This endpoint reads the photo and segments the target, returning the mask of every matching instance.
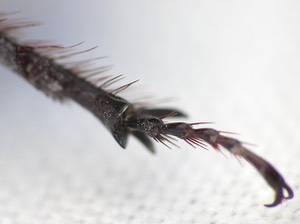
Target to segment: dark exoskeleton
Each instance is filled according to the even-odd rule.
[[[273,207],[279,204],[285,199],[289,199],[293,198],[293,192],[292,190],[278,171],[268,162],[252,152],[245,148],[241,142],[232,138],[224,136],[218,131],[210,128],[200,128],[196,129],[192,127],[199,123],[194,123],[190,124],[182,122],[170,123],[164,123],[162,118],[172,116],[184,116],[183,113],[173,109],[136,109],[126,101],[116,97],[116,101],[112,105],[114,109],[118,109],[113,113],[117,115],[115,119],[110,119],[111,124],[107,125],[114,137],[121,147],[125,148],[126,146],[128,135],[132,134],[139,140],[153,153],[154,149],[150,137],[164,144],[169,147],[167,143],[173,144],[171,136],[174,136],[185,141],[193,146],[199,146],[205,148],[207,144],[218,150],[222,147],[226,149],[235,156],[244,158],[255,167],[273,189],[275,192],[275,199],[273,203],[265,205],[267,207]]]
[[[265,206],[270,207],[276,206],[286,199],[291,199],[293,196],[293,192],[279,172],[268,162],[247,149],[240,141],[223,135],[219,131],[209,128],[195,128],[193,127],[202,123],[186,123],[182,122],[170,123],[164,123],[163,118],[175,116],[184,117],[183,113],[175,109],[137,107],[114,93],[119,91],[107,91],[104,87],[108,85],[113,79],[107,80],[99,86],[88,79],[99,71],[93,69],[84,71],[77,68],[68,68],[57,62],[59,58],[51,57],[40,52],[44,49],[61,48],[57,46],[37,46],[23,45],[7,34],[11,30],[19,28],[26,27],[23,23],[14,25],[12,24],[7,24],[0,14],[0,62],[7,67],[19,74],[37,88],[53,98],[61,100],[71,98],[91,112],[105,125],[122,148],[126,148],[128,136],[132,135],[145,145],[153,153],[154,149],[151,138],[168,146],[168,144],[174,144],[172,140],[176,137],[185,141],[194,147],[199,146],[205,148],[209,145],[218,150],[224,148],[234,155],[243,158],[254,166],[272,188],[275,192],[275,199],[273,203]],[[128,87],[128,84],[116,90],[121,90]]]

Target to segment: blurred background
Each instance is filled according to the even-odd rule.
[[[209,127],[239,133],[235,138],[258,145],[248,147],[275,165],[295,191],[295,198],[273,209],[267,209],[263,205],[273,201],[273,192],[251,166],[242,160],[242,166],[230,155],[225,156],[212,150],[194,149],[188,145],[179,143],[182,148],[170,150],[161,144],[156,144],[157,153],[154,157],[139,143],[131,138],[126,150],[121,149],[107,130],[88,112],[73,102],[63,104],[52,101],[5,67],[0,67],[0,223],[104,223],[258,223],[298,223],[300,219],[299,193],[300,123],[300,65],[300,3],[296,1],[204,1],[200,0],[176,1],[144,1],[130,0],[124,1],[80,0],[0,0],[0,11],[9,12],[20,11],[15,17],[40,22],[41,26],[20,31],[13,35],[20,40],[43,40],[68,46],[84,41],[79,50],[99,45],[96,50],[80,56],[73,60],[86,59],[101,56],[109,56],[95,64],[113,66],[107,74],[115,75],[124,74],[123,84],[138,79],[138,83],[124,94],[126,99],[134,101],[142,96],[151,96],[144,100],[156,106],[173,106],[189,113],[189,122],[204,121],[217,122]]]

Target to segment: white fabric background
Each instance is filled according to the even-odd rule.
[[[170,150],[157,143],[157,154],[153,157],[135,139],[130,139],[127,150],[122,150],[105,129],[92,115],[72,102],[62,105],[49,99],[4,67],[0,66],[0,223],[33,224],[72,224],[159,223],[163,224],[196,223],[300,223],[299,187],[300,171],[299,167],[300,149],[300,88],[300,1],[159,1],[155,1],[44,0],[0,0],[0,11],[14,11],[21,10],[20,17],[44,23],[41,27],[22,31],[24,40],[30,39],[49,40],[69,46],[84,40],[83,49],[99,44],[99,49],[81,57],[106,56],[110,58],[97,62],[101,65],[115,65],[109,74],[125,74],[127,82],[140,78],[139,83],[128,92],[128,99],[135,99],[143,95],[151,94],[150,102],[160,106],[173,105],[190,114],[189,121],[215,121],[212,127],[222,130],[239,132],[238,138],[259,145],[251,149],[275,165],[284,176],[295,192],[295,198],[275,208],[269,209],[262,205],[273,201],[273,192],[253,168],[244,161],[242,166],[231,156],[226,157],[212,150],[194,149],[183,143],[181,148]],[[157,99],[173,97],[174,101],[162,103]]]

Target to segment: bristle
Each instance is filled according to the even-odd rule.
[[[0,21],[3,23],[0,28],[0,32],[9,32],[14,31],[20,29],[32,27],[38,26],[41,24],[31,22],[23,21],[19,21],[7,23],[5,24],[6,21],[4,20]]]
[[[97,48],[99,46],[96,46],[92,47],[88,49],[80,51],[70,53],[61,55],[60,56],[56,56],[55,58],[56,60],[60,60],[68,58],[81,54],[89,52]],[[103,58],[102,56],[101,58]]]
[[[133,81],[124,85],[123,85],[112,91],[111,90],[111,94],[115,94],[114,95],[118,94],[123,91],[125,90],[132,85],[138,82],[140,80],[136,80],[134,81]]]
[[[61,45],[55,44],[50,44],[49,41],[33,40],[25,40],[27,41],[22,41],[22,45],[27,46],[28,46],[38,49],[49,49],[51,50],[64,49],[65,47]]]
[[[85,69],[84,71],[79,65],[79,68],[77,68],[79,73],[78,75],[83,78],[87,80],[91,79],[91,80],[96,78],[96,80],[99,76],[99,74],[103,73],[110,70],[111,68],[111,66],[101,66],[93,68]]]
[[[92,83],[96,86],[98,87],[101,86],[101,85],[104,81],[109,79],[110,77],[111,79],[111,75],[105,75],[107,76],[99,75],[99,73],[94,73],[93,75],[88,78],[86,78],[86,80]]]
[[[195,126],[193,125],[198,125],[209,124],[213,124],[216,122],[193,122],[195,123],[190,123],[190,125]]]
[[[172,112],[160,117],[160,119],[162,119],[163,121],[163,119],[171,117],[176,115],[178,113],[176,111],[172,111]]]
[[[112,78],[103,83],[100,87],[103,88],[108,88],[106,87],[110,86],[115,83],[123,79],[124,79],[124,75],[122,74],[115,76]]]
[[[207,145],[200,140],[202,139],[191,137],[190,137],[186,138],[187,143],[188,142],[192,142],[190,143],[197,145],[195,146],[200,146],[202,148],[207,149],[206,146]]]

